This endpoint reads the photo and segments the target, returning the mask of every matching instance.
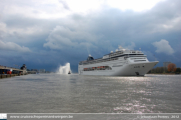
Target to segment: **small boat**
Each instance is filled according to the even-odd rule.
[[[68,74],[72,74],[70,72],[70,70]]]

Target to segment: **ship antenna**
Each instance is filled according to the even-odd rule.
[[[120,45],[118,45],[119,50],[123,49],[124,48]]]

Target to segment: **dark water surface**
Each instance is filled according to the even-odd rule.
[[[4,79],[0,79],[0,113],[181,113],[181,75],[147,75],[144,77],[116,77],[94,76],[67,75],[51,74],[33,74],[35,75],[18,76]]]

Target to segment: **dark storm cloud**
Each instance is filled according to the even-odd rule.
[[[168,60],[172,62],[177,62],[181,66],[179,63],[181,58],[176,54],[179,54],[180,49],[177,48],[181,45],[180,39],[181,39],[180,33],[181,25],[181,0],[168,0],[159,3],[154,7],[150,10],[139,12],[137,12],[130,10],[123,11],[119,9],[111,8],[107,6],[102,7],[101,11],[93,11],[86,14],[74,13],[70,14],[65,17],[61,17],[53,19],[44,19],[32,17],[37,15],[41,11],[37,9],[32,9],[31,13],[31,16],[25,16],[8,14],[4,16],[0,23],[0,37],[3,42],[6,43],[9,41],[20,45],[19,47],[25,46],[33,52],[27,56],[28,60],[23,57],[20,57],[23,61],[30,65],[53,66],[48,69],[51,69],[60,64],[64,64],[69,61],[76,71],[78,62],[82,60],[85,60],[88,54],[92,55],[96,58],[103,57],[101,56],[117,49],[118,45],[121,45],[126,48],[133,49],[137,49],[141,48],[146,55],[147,53],[149,59],[154,60],[155,58],[161,62],[160,65],[162,65],[162,62]],[[169,52],[173,59],[169,59],[169,55],[165,53],[166,48],[159,48],[162,38],[167,45],[175,52]],[[70,10],[68,4],[64,1],[59,0],[65,10]],[[4,58],[8,56],[3,54]],[[156,43],[156,47],[155,48],[154,43]],[[21,4],[27,4],[25,3],[20,3]],[[35,60],[31,59],[34,58]]]
[[[172,43],[174,42],[180,42],[180,39],[172,39],[172,37],[166,37],[166,35],[170,33],[170,36],[172,36],[173,32],[175,33],[181,29],[181,10],[180,1],[176,0],[177,1],[169,1],[161,2],[149,11],[143,12],[135,12],[130,10],[122,11],[118,9],[110,8],[104,8],[101,12],[97,13],[92,13],[85,15],[75,14],[68,17],[63,23],[58,25],[71,31],[81,33],[76,35],[80,36],[79,37],[72,35],[74,34],[69,34],[65,35],[65,30],[56,33],[55,34],[53,30],[51,34],[52,39],[47,38],[47,42],[43,45],[52,49],[62,49],[58,46],[65,46],[64,50],[68,49],[73,50],[75,54],[79,50],[78,49],[85,53],[89,52],[90,53],[100,57],[104,54],[111,51],[116,49],[120,45],[129,48],[130,46],[137,49],[142,48],[148,53],[152,52],[149,57],[153,59],[153,53],[156,54],[157,50],[162,49],[158,45],[156,49],[153,44],[153,43],[161,41],[161,39],[165,39],[165,41],[171,43],[167,45],[172,49],[175,49]],[[88,50],[84,47],[79,44],[84,43],[89,44]],[[89,35],[94,36],[95,40],[91,41]],[[162,62],[167,59],[162,59],[163,57],[158,59]],[[167,54],[166,51],[163,51],[159,54]],[[181,35],[177,34],[173,36],[177,38]],[[170,51],[169,50],[169,54],[174,52]],[[72,48],[71,46],[75,47],[76,49]],[[168,50],[166,47],[163,49]],[[74,54],[68,53],[73,56]],[[64,45],[67,41],[66,46]],[[147,47],[143,47],[146,45]]]
[[[83,41],[81,42],[88,41],[89,43],[93,43],[97,45],[95,46],[101,46],[100,43],[105,44],[101,42],[105,42],[103,41],[115,42],[111,45],[117,44],[124,43],[124,44],[128,44],[128,42],[146,42],[150,41],[152,42],[157,41],[163,39],[158,37],[160,36],[160,33],[163,37],[165,33],[166,34],[171,31],[178,31],[180,28],[180,20],[179,11],[177,11],[179,7],[179,5],[172,3],[175,5],[173,10],[172,8],[172,4],[167,4],[171,2],[167,1],[162,7],[162,2],[151,10],[146,12],[122,11],[118,9],[107,8],[98,13],[91,13],[85,16],[83,15],[74,15],[70,16],[68,20],[66,18],[66,23],[60,24],[60,26],[62,26],[67,29],[71,30],[75,32],[80,32],[80,36],[85,36]],[[77,38],[76,41],[72,38],[71,39],[72,35],[66,35],[68,36],[60,35],[67,30],[63,30],[62,32],[60,31],[56,34],[59,34],[61,38],[63,36],[71,42],[75,43],[74,44],[82,38]],[[91,36],[95,36],[96,42],[94,41],[88,40],[90,36],[85,34],[90,34]],[[57,46],[65,43],[62,42],[65,41],[63,38],[58,39],[63,41],[56,44]],[[164,14],[165,7],[171,11],[172,12],[168,13]],[[159,38],[157,39],[150,39],[150,36],[155,36],[155,35]],[[82,34],[81,31],[85,31]],[[51,42],[51,39],[47,41]],[[59,40],[55,40],[54,42],[55,42]],[[171,18],[170,14],[172,14]],[[162,10],[162,12],[159,11]]]

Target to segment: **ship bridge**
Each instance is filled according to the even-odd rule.
[[[94,60],[94,59],[90,54],[87,59],[87,61],[89,61]]]
[[[111,53],[105,55],[101,58],[95,59],[90,55],[88,56],[87,60],[79,62],[79,65],[85,65],[98,63],[107,62],[111,61],[118,60],[118,58],[122,57],[126,60],[128,58],[140,59],[144,59],[146,58],[146,54],[145,56],[141,51],[134,50],[124,49],[121,47],[119,47],[119,51],[117,48],[115,52],[111,51]],[[137,57],[139,58],[134,58]],[[145,58],[142,58],[143,57]]]

